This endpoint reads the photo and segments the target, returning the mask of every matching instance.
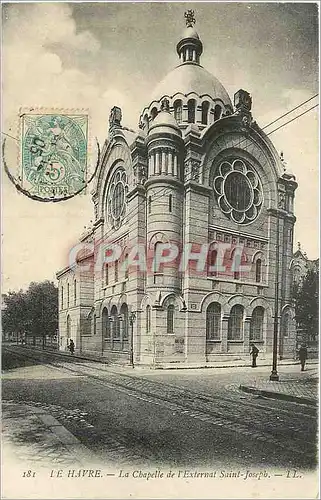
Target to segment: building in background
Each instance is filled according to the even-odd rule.
[[[195,22],[192,11],[186,14],[186,30],[177,45],[178,64],[147,98],[139,120],[139,127],[136,133],[122,126],[120,108],[114,107],[110,115],[109,135],[103,147],[93,193],[95,220],[92,228],[80,239],[77,265],[65,268],[56,275],[59,281],[59,325],[61,350],[73,338],[77,349],[120,362],[154,366],[203,366],[214,361],[248,359],[250,344],[253,340],[260,350],[260,357],[272,356],[274,320],[278,321],[280,354],[284,357],[294,357],[296,337],[293,303],[291,297],[292,276],[290,267],[293,255],[294,195],[297,185],[294,175],[285,170],[283,162],[270,140],[254,120],[251,113],[252,99],[248,92],[241,89],[234,96],[234,105],[221,82],[201,65],[203,44],[194,27]],[[202,245],[209,245],[205,270],[198,272],[196,262],[190,261],[185,268],[175,265],[149,266],[146,272],[138,272],[134,265],[127,266],[132,249],[137,243],[145,249],[148,256],[157,254],[157,249],[168,243],[168,253],[172,247],[199,252]],[[122,250],[117,262],[97,266],[97,248],[106,243],[116,243]]]
[[[296,340],[297,348],[303,343],[307,344],[309,358],[317,358],[319,354],[319,342],[318,321],[311,320],[311,313],[314,311],[315,320],[318,316],[318,301],[315,296],[316,289],[318,289],[319,259],[312,260],[308,259],[306,252],[303,252],[300,243],[298,243],[298,248],[294,254],[290,266],[293,282],[292,289],[292,293],[294,301],[294,306],[299,307],[297,322],[297,336]],[[304,324],[300,324],[300,310],[302,307],[302,296],[300,299],[301,305],[297,305],[298,296],[302,289],[303,284],[306,279],[309,272],[310,272],[306,285],[308,288],[304,295],[306,295],[306,307],[304,307],[304,316],[309,319]]]

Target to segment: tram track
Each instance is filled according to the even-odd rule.
[[[250,439],[261,441],[297,454],[303,455],[313,461],[316,455],[315,443],[310,440],[310,435],[317,427],[317,418],[313,413],[313,408],[299,408],[297,413],[267,405],[258,404],[254,402],[230,398],[220,395],[216,396],[201,394],[169,384],[152,381],[140,376],[134,376],[113,371],[109,368],[104,368],[74,359],[71,366],[70,359],[65,360],[57,353],[36,352],[22,348],[11,350],[9,347],[10,352],[17,356],[28,357],[42,365],[45,357],[49,365],[61,370],[66,370],[76,375],[84,376],[95,383],[156,406],[160,405],[170,410],[211,425],[227,433],[247,435]],[[283,413],[287,418],[291,418],[292,429],[289,431],[283,419],[273,417],[273,412]],[[266,413],[267,422],[263,431],[256,423],[257,417],[262,416],[263,409]],[[313,425],[309,433],[302,423],[304,418],[309,420]],[[249,405],[252,412],[246,411]],[[295,405],[296,409],[302,405]],[[39,362],[39,355],[42,359]]]

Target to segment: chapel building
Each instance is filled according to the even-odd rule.
[[[121,109],[114,107],[111,112],[109,134],[103,146],[92,196],[95,214],[93,226],[78,242],[86,249],[80,252],[76,262],[57,273],[59,284],[59,322],[60,348],[64,350],[70,338],[74,340],[77,351],[98,355],[108,360],[152,367],[181,366],[205,366],[220,361],[249,360],[250,343],[254,341],[264,359],[272,355],[274,327],[278,327],[278,352],[283,358],[293,357],[296,337],[293,303],[291,299],[292,276],[290,268],[293,255],[294,195],[297,185],[294,175],[285,170],[282,160],[268,136],[253,119],[251,111],[252,101],[250,94],[242,89],[235,93],[233,104],[223,84],[200,64],[204,45],[195,29],[193,13],[189,11],[185,14],[187,27],[177,45],[178,63],[154,90],[139,118],[139,129],[134,132],[121,125]],[[122,249],[115,262],[107,263],[99,257],[102,245],[113,243]],[[132,250],[138,246],[146,251],[146,270],[142,271],[134,264]],[[163,257],[178,249],[176,260],[156,266],[154,257],[159,247]],[[201,252],[207,245],[208,251],[203,267],[196,260],[182,261],[181,256]]]

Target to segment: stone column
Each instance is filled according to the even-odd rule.
[[[176,177],[178,177],[178,159],[177,154],[174,154],[173,163],[173,175]]]
[[[228,324],[229,316],[224,315],[222,319],[222,324],[221,341],[221,352],[223,353],[227,353],[227,349],[228,339],[227,341],[228,335]]]
[[[172,175],[174,174],[173,167],[173,151],[171,150],[169,150],[168,157],[168,172],[171,176]]]
[[[161,174],[164,175],[165,173],[165,168],[166,156],[166,152],[163,150],[162,149],[161,156]]]
[[[155,156],[155,172],[156,174],[160,174],[161,170],[160,165],[160,152],[158,151],[156,151]]]

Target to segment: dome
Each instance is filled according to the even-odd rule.
[[[201,66],[196,64],[183,63],[170,72],[157,86],[152,93],[151,97],[151,101],[159,101],[163,96],[167,96],[171,98],[180,93],[186,96],[193,92],[199,96],[208,95],[214,99],[220,99],[224,104],[233,107],[227,92],[221,83],[209,72]]]
[[[157,115],[150,125],[149,135],[153,135],[154,133],[158,133],[162,132],[164,133],[168,132],[172,134],[179,135],[180,137],[181,133],[179,127],[176,120],[170,112],[166,110],[161,110]]]
[[[170,126],[171,127],[179,128],[175,119],[170,113],[165,111],[161,111],[155,118],[151,124],[151,128],[158,125]]]

